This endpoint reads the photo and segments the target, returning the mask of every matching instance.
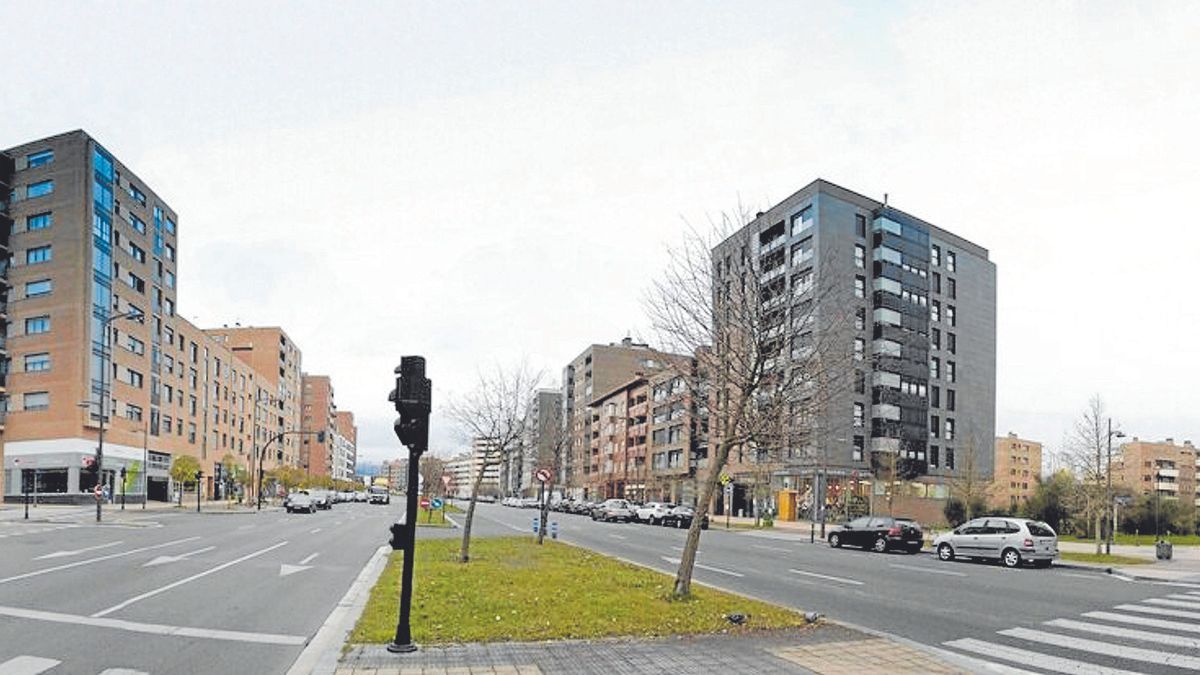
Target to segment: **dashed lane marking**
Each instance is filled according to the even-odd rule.
[[[189,627],[136,622],[117,619],[91,617],[38,610],[0,606],[0,615],[31,620],[106,628],[140,633],[170,636],[292,646],[305,644],[306,636],[262,633]],[[4,671],[0,670],[5,675],[9,675]]]
[[[854,585],[863,585],[864,582],[856,580],[822,574],[794,569],[789,569],[789,572],[799,575],[825,579],[831,581]]]
[[[12,576],[0,579],[0,584],[6,583],[85,565],[128,556],[143,552],[172,546],[200,539],[199,535],[160,544],[132,549],[127,551],[74,562]]]

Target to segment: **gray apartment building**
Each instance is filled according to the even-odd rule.
[[[714,250],[714,260],[738,257],[761,284],[780,287],[770,296],[788,298],[790,350],[812,345],[831,350],[831,341],[814,338],[813,332],[836,323],[848,343],[829,359],[849,371],[837,378],[815,425],[825,431],[802,448],[791,450],[772,476],[778,500],[794,500],[783,512],[802,513],[823,496],[813,494],[812,475],[819,471],[829,478],[823,502],[836,509],[851,504],[862,510],[885,497],[914,517],[940,519],[940,503],[947,495],[947,479],[964,471],[964,454],[970,452],[974,471],[991,477],[995,416],[996,323],[996,269],[986,249],[908,213],[823,180],[816,180],[754,219]],[[879,478],[882,467],[902,467],[907,479],[895,493]],[[734,511],[749,511],[744,485],[735,490]],[[801,310],[815,321],[799,321]],[[851,358],[840,358],[844,347]]]

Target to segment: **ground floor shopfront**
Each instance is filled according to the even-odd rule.
[[[3,486],[5,501],[22,501],[26,495],[40,503],[76,504],[95,503],[95,488],[98,482],[110,501],[116,502],[124,498],[127,503],[138,503],[147,498],[152,501],[168,501],[173,491],[169,475],[171,455],[141,448],[105,443],[102,469],[99,476],[86,468],[95,456],[96,444],[94,440],[77,438],[10,442],[5,444]]]

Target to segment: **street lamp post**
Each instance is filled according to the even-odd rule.
[[[110,337],[110,326],[114,321],[124,318],[131,318],[140,322],[144,322],[144,314],[139,310],[135,309],[108,317],[102,321],[102,334],[100,397],[100,414],[96,460],[96,472],[98,484],[104,481],[103,466],[103,446],[108,394],[107,389],[107,376],[108,364],[111,354]],[[102,522],[102,505],[103,499],[98,499],[96,506],[96,523]]]
[[[142,509],[145,510],[148,502],[148,430],[149,422],[147,419],[145,427],[141,430],[144,438],[143,445],[143,463],[142,468],[143,496]]]
[[[1115,535],[1116,519],[1116,512],[1112,487],[1112,440],[1114,436],[1122,439],[1125,435],[1121,430],[1113,431],[1111,418],[1108,418],[1107,443],[1107,462],[1106,477],[1107,481],[1106,494],[1106,508],[1109,512],[1109,532],[1105,542],[1105,554],[1110,556],[1112,542]]]
[[[263,475],[263,462],[270,445],[277,440],[281,442],[285,435],[315,435],[319,443],[323,443],[325,438],[325,431],[294,430],[292,431],[285,431],[273,434],[261,451],[258,464],[257,490],[258,498],[257,509],[261,510],[262,502],[262,498],[261,494],[262,490]]]

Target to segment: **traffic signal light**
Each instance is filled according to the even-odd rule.
[[[93,457],[87,458],[83,470],[92,475],[98,475],[100,463],[98,455],[94,455]]]
[[[324,443],[326,438],[326,431],[318,431],[316,435],[317,441],[319,443]]]
[[[394,522],[389,528],[391,535],[389,542],[393,550],[403,550],[408,536],[408,529],[402,522]]]
[[[411,453],[420,454],[426,450],[428,438],[428,421],[431,408],[431,380],[425,376],[425,359],[419,356],[407,356],[402,358],[401,365],[394,370],[397,375],[395,388],[389,395],[389,401],[393,402],[399,415],[394,425],[395,432],[402,443],[409,448]]]

